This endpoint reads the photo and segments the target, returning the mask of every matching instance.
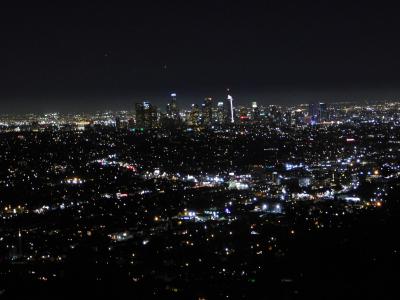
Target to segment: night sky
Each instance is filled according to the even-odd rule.
[[[236,102],[244,104],[252,100],[267,104],[325,101],[400,99],[400,12],[398,8],[378,1],[371,3],[364,1],[265,1],[261,4],[253,1],[166,1],[131,1],[129,6],[112,1],[96,1],[74,5],[70,2],[44,5],[32,0],[30,4],[9,0],[14,4],[0,4],[0,112],[76,111],[94,111],[100,109],[132,109],[136,101],[149,100],[164,107],[170,93],[177,92],[179,105],[186,106],[210,96],[217,100],[223,98],[227,87],[231,88]]]

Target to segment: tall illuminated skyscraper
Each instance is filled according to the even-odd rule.
[[[203,125],[209,126],[212,122],[212,98],[208,97],[207,98],[206,97],[202,106],[202,109]]]
[[[227,98],[227,119],[228,123],[234,123],[234,112],[233,101],[233,97],[229,94],[228,93]],[[229,89],[226,91],[229,93]]]
[[[219,124],[223,124],[226,118],[225,116],[224,109],[224,102],[221,101],[217,103],[217,108],[216,115],[217,123]]]
[[[174,120],[178,120],[179,118],[179,109],[178,109],[176,100],[177,94],[175,93],[171,93],[171,99],[169,103],[167,105],[167,116],[172,119]]]

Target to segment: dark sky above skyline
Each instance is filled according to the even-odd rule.
[[[170,92],[178,92],[178,101],[183,107],[195,102],[200,103],[205,96],[222,99],[228,86],[239,104],[255,99],[261,103],[295,103],[319,100],[329,101],[385,99],[400,99],[400,54],[398,8],[381,2],[353,1],[265,1],[261,3],[252,1],[131,1],[129,6],[112,1],[96,1],[76,4],[66,3],[41,4],[37,2],[0,4],[1,45],[0,50],[0,112],[52,111],[91,111],[99,109],[131,109],[135,102],[147,99],[164,107]]]

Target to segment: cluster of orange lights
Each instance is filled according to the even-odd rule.
[[[369,206],[382,207],[383,203],[380,201],[376,201],[374,202],[367,202],[366,205]]]

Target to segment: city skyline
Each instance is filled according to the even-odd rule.
[[[63,103],[53,104],[46,100],[36,100],[36,104],[34,108],[25,105],[25,100],[21,100],[19,108],[10,108],[5,100],[1,103],[5,105],[5,107],[0,115],[9,114],[13,115],[24,114],[35,114],[52,113],[56,112],[77,114],[82,113],[91,113],[103,111],[133,111],[136,103],[147,101],[152,103],[161,109],[161,111],[165,111],[168,104],[171,92],[168,92],[164,95],[156,97],[144,96],[141,98],[116,98],[120,101],[101,101],[92,99],[92,102],[82,106],[82,100],[74,99],[64,100]],[[324,96],[324,93],[310,93],[315,94],[301,97],[294,96],[293,99],[297,99],[297,101],[285,101],[279,92],[270,98],[275,100],[266,101],[259,97],[247,97],[234,94],[235,98],[235,106],[247,106],[254,101],[263,106],[287,106],[308,105],[309,103],[322,102],[334,104],[337,103],[354,103],[365,104],[379,102],[387,102],[400,101],[400,97],[393,96],[390,92],[386,93],[375,91],[369,96],[359,97],[351,96],[351,93],[344,93],[332,98]],[[181,109],[190,110],[192,104],[201,104],[205,98],[211,98],[213,101],[213,106],[216,106],[218,101],[224,101],[226,98],[226,93],[223,89],[218,93],[218,97],[208,94],[204,94],[194,98],[189,98],[177,93],[177,103]],[[364,92],[364,95],[368,94]]]
[[[367,0],[267,0],[259,1],[199,0],[93,1],[60,1],[46,3],[39,1],[5,1],[0,8],[0,299],[189,299],[198,300],[221,299],[396,299],[400,278],[400,251],[398,233],[400,225],[400,39],[399,5]]]

